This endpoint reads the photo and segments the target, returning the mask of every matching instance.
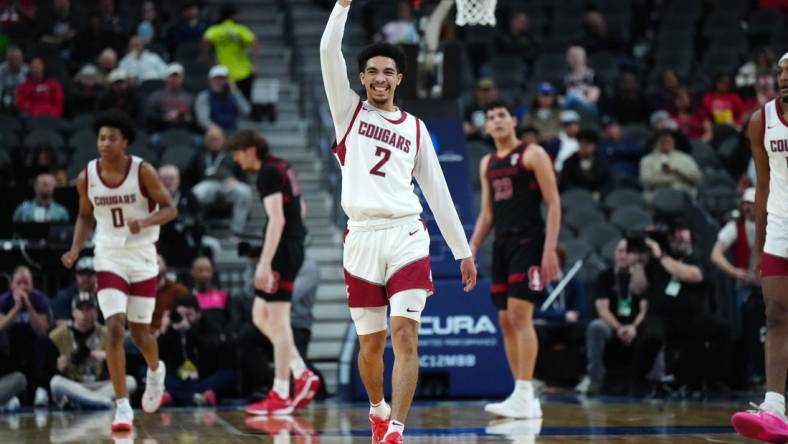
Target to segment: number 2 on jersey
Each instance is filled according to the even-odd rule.
[[[375,156],[382,156],[382,159],[370,170],[370,174],[385,177],[386,173],[381,171],[380,172],[380,168],[389,160],[392,152],[388,149],[377,146],[376,149]]]
[[[113,208],[112,207],[111,212],[113,227],[119,228],[124,226],[124,219],[123,215],[122,208]]]

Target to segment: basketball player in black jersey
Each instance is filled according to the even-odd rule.
[[[247,413],[253,415],[285,415],[309,403],[319,388],[320,381],[316,374],[307,369],[295,346],[290,321],[291,300],[294,280],[304,260],[304,239],[307,232],[302,219],[306,209],[302,205],[300,187],[295,173],[288,162],[270,155],[266,140],[253,130],[243,129],[232,135],[227,142],[227,149],[233,153],[233,158],[245,171],[257,171],[257,188],[267,215],[264,244],[255,273],[256,296],[252,316],[255,326],[273,343],[275,375],[273,387],[264,399],[245,408]],[[290,370],[294,374],[294,388],[292,398],[290,391]]]
[[[495,100],[485,106],[485,129],[495,143],[495,151],[485,156],[480,163],[480,175],[482,187],[480,212],[470,244],[474,256],[491,230],[495,231],[492,265],[492,300],[498,310],[505,351],[515,382],[514,391],[505,401],[486,405],[485,410],[498,416],[514,418],[541,418],[542,414],[539,399],[535,397],[532,382],[538,347],[537,339],[532,320],[535,300],[543,294],[545,284],[556,279],[559,270],[556,248],[561,216],[560,203],[552,162],[545,150],[538,145],[521,143],[515,135],[516,119],[507,103]],[[542,201],[547,206],[547,222],[543,221],[541,214]]]

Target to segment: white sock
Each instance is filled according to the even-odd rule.
[[[116,399],[115,403],[117,408],[126,407],[130,407],[129,400],[128,398],[120,398]]]
[[[306,365],[304,361],[300,355],[295,354],[291,360],[290,364],[290,368],[295,378],[300,378],[307,369]]]
[[[389,405],[385,401],[383,398],[381,401],[375,404],[370,403],[370,414],[383,419],[388,419],[390,415],[391,409]]]
[[[765,397],[765,402],[770,404],[779,406],[782,412],[785,413],[785,395],[775,392],[766,392]]]
[[[289,379],[279,379],[275,378],[274,381],[273,390],[282,398],[287,400],[290,396],[290,389],[289,385],[290,383]]]
[[[533,385],[531,380],[516,380],[515,383],[514,394],[519,396],[523,396],[527,398],[534,398],[534,390]]]
[[[404,434],[404,424],[401,422],[395,420],[391,420],[389,423],[388,429],[384,437],[394,432],[398,432],[401,436]]]

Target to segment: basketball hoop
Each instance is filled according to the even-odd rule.
[[[456,14],[456,23],[459,26],[474,25],[482,25],[495,26],[496,22],[495,11],[497,0],[456,0],[457,13]]]

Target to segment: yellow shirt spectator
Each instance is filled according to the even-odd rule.
[[[214,47],[218,64],[226,66],[229,71],[229,77],[234,81],[239,81],[248,78],[252,73],[252,64],[247,51],[253,44],[255,40],[255,36],[249,28],[243,25],[237,23],[231,19],[226,19],[220,23],[212,26],[207,29],[204,35],[204,39]]]

